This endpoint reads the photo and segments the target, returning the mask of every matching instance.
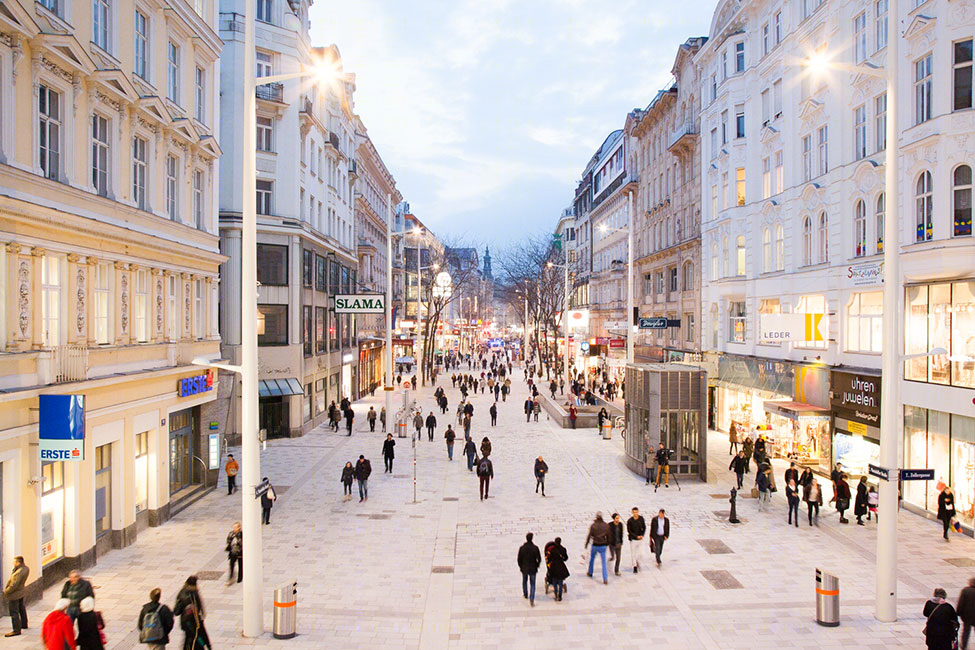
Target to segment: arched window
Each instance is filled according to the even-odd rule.
[[[916,242],[930,241],[933,236],[933,214],[932,216],[933,202],[932,177],[930,171],[925,171],[919,176],[916,187]]]
[[[875,215],[876,229],[876,253],[883,253],[884,246],[885,212],[885,194],[881,193],[877,198]]]
[[[711,251],[711,280],[718,280],[718,253],[716,244],[712,244]]]
[[[812,223],[810,217],[804,217],[802,228],[802,251],[803,249],[802,264],[805,266],[812,264],[813,257],[812,254]]]
[[[775,230],[775,248],[774,252],[775,270],[779,271],[784,270],[784,231],[782,225],[778,224]]]
[[[723,276],[726,277],[731,275],[730,268],[731,270],[731,262],[729,254],[729,245],[727,236],[723,237],[722,246],[723,272]]]
[[[828,262],[829,258],[828,243],[828,217],[826,212],[822,212],[819,217],[818,234],[818,261],[821,263]]]
[[[865,202],[859,199],[855,204],[854,217],[854,233],[855,249],[854,254],[856,258],[867,254],[867,238],[866,231],[867,227]]]
[[[763,243],[763,265],[762,270],[766,273],[772,271],[772,250],[771,235],[769,230],[767,227],[763,229],[762,239]]]
[[[972,234],[972,168],[966,165],[961,165],[955,169],[953,176],[953,237],[969,236]]]
[[[736,240],[736,275],[741,276],[745,276],[745,264],[746,260],[745,249],[745,238],[743,235],[739,235]]]

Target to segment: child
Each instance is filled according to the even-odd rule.
[[[869,522],[872,516],[876,516],[879,497],[875,487],[871,485],[868,490],[868,511],[867,518]]]

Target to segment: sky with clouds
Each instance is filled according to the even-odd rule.
[[[451,240],[499,249],[527,233],[551,232],[564,208],[570,204],[583,168],[609,132],[622,127],[629,109],[646,106],[657,90],[669,84],[677,46],[689,37],[707,34],[716,0],[707,0],[690,12],[685,0],[624,0],[601,3],[579,0],[353,0],[348,2],[318,1],[311,9],[313,45],[337,44],[346,70],[356,74],[355,107],[414,214],[438,234]]]

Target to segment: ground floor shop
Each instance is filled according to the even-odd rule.
[[[38,444],[40,419],[51,417],[39,411],[39,390],[14,391],[0,396],[0,563],[9,568],[15,555],[23,555],[32,572],[31,596],[39,595],[41,588],[62,579],[70,569],[88,567],[112,549],[130,545],[144,527],[161,525],[179,509],[182,501],[215,484],[223,456],[221,435],[212,435],[208,407],[216,396],[214,374],[196,368],[155,371],[132,377],[95,380],[45,388],[44,394],[82,395],[84,438],[78,459],[42,460]]]
[[[360,396],[369,394],[382,386],[384,362],[383,353],[385,349],[383,341],[379,340],[360,340],[358,356],[358,392]]]

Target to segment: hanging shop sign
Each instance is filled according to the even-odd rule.
[[[883,272],[884,266],[883,262],[870,262],[866,263],[856,264],[847,266],[847,279],[851,286],[871,286],[883,284]]]
[[[838,371],[830,371],[830,401],[834,414],[841,416],[853,423],[857,423],[871,427],[880,427],[881,410],[881,380],[879,376]]]
[[[385,313],[385,297],[380,294],[359,294],[357,295],[338,295],[334,296],[335,313],[340,314],[370,313],[377,314],[381,314]]]
[[[609,340],[609,347],[612,349],[621,349],[626,347],[626,340],[622,338],[614,338]]]
[[[789,341],[820,342],[828,340],[828,320],[825,314],[801,314],[761,314],[759,321],[759,343],[767,343]]]
[[[84,461],[85,411],[85,395],[39,395],[39,397],[39,449],[41,461]]]

